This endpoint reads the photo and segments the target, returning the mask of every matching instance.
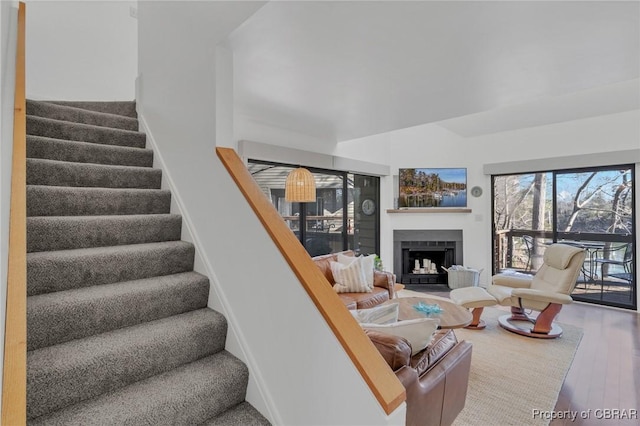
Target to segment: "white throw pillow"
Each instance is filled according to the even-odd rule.
[[[371,290],[374,286],[374,276],[375,254],[366,256],[360,256],[356,257],[352,256],[348,256],[338,252],[337,257],[337,262],[344,264],[350,264],[354,259],[358,259],[361,263],[362,268],[364,272],[367,284]]]
[[[348,256],[342,253],[338,253],[336,257],[338,262],[344,264],[350,264],[353,260],[357,258],[358,257],[352,256]]]
[[[440,324],[440,320],[436,318],[417,318],[419,319],[405,320],[389,324],[361,324],[362,328],[389,334],[405,338],[411,344],[412,350],[412,356],[426,348],[431,341],[434,333]]]
[[[365,256],[360,256],[362,264],[362,267],[364,271],[368,286],[373,290],[374,284],[374,272],[375,260],[376,254]]]
[[[330,264],[335,283],[334,288],[337,293],[355,292],[371,292],[373,288],[369,288],[367,284],[365,275],[360,262],[357,258],[352,258],[351,263],[347,264],[331,261]]]
[[[384,304],[376,306],[372,308],[364,309],[350,310],[351,313],[359,323],[388,324],[397,322],[399,311],[399,303],[391,303],[389,304]]]

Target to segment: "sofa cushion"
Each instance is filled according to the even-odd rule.
[[[372,308],[351,310],[351,313],[359,323],[366,323],[385,324],[397,322],[399,311],[399,303],[389,303],[376,306]]]
[[[331,269],[335,282],[333,287],[338,293],[361,292],[371,292],[372,287],[368,286],[362,263],[360,258],[351,258],[347,263],[330,261]]]
[[[417,318],[419,319],[404,320],[389,324],[376,324],[364,323],[360,325],[365,329],[377,331],[401,337],[407,340],[411,346],[412,350],[412,355],[415,355],[427,347],[433,338],[433,335],[440,323],[440,320],[435,318]]]
[[[419,376],[421,376],[428,371],[442,359],[452,348],[456,346],[458,342],[453,330],[439,330],[434,333],[432,341],[429,344],[424,350],[412,356],[410,364],[417,372]]]
[[[352,297],[351,298],[351,293],[344,293],[338,295],[339,297],[346,307],[346,308],[350,310],[357,309],[357,304],[356,300]]]
[[[389,300],[389,294],[387,290],[379,287],[374,287],[371,292],[367,293],[343,293],[339,295],[346,295],[355,301],[358,309],[365,309],[370,308],[385,302]]]

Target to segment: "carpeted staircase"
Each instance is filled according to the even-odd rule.
[[[225,350],[227,324],[222,314],[208,308],[209,279],[193,271],[194,246],[181,239],[181,215],[170,214],[170,191],[161,190],[161,171],[152,168],[153,152],[145,148],[145,133],[139,133],[135,102],[49,102],[27,101],[27,285],[28,289],[27,336],[27,412],[30,425],[269,425],[268,421],[244,400],[249,376],[245,365]]]

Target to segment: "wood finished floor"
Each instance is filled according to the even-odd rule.
[[[591,409],[590,418],[571,421],[553,421],[551,425],[640,425],[640,417],[633,420],[607,420],[602,418],[604,412],[596,413],[597,409],[640,409],[640,316],[636,312],[598,306],[582,303],[576,303],[563,307],[558,318],[559,322],[582,327],[584,334],[562,388],[556,406],[556,411],[568,411],[586,412]]]
[[[640,315],[633,311],[598,306],[591,304],[575,302],[564,306],[557,319],[561,323],[569,324],[582,328],[584,334],[562,388],[555,409],[557,411],[578,412],[577,420],[552,420],[550,426],[573,425],[640,425]],[[638,412],[636,419],[604,419],[605,409],[625,410],[634,409]],[[438,289],[441,291],[428,291],[428,293],[448,297],[449,291]],[[590,413],[586,420],[579,418],[581,412]]]

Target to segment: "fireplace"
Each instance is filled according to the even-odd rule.
[[[417,284],[422,285],[447,283],[447,273],[442,269],[457,264],[462,265],[462,230],[395,230],[394,235],[394,271],[398,282],[405,284]]]

